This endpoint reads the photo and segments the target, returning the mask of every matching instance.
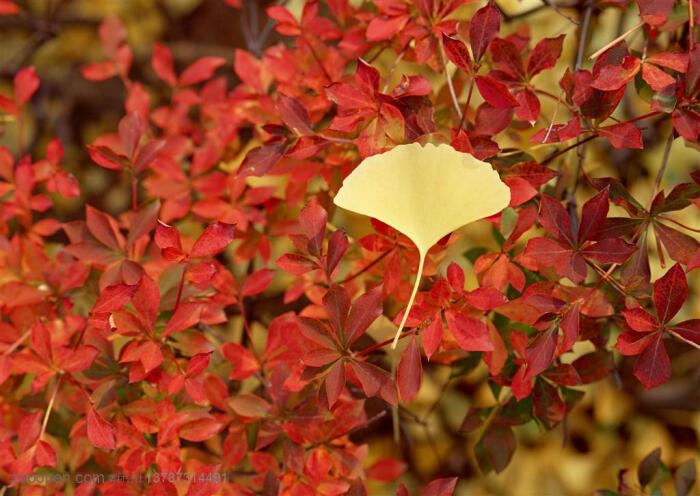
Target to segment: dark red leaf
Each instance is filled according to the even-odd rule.
[[[585,248],[582,253],[585,257],[593,259],[603,263],[616,263],[620,264],[625,262],[637,249],[636,245],[631,244],[619,238],[608,238],[597,242],[594,244]]]
[[[512,96],[504,84],[488,76],[476,76],[476,84],[484,100],[494,107],[503,109],[508,108],[517,107],[519,104],[517,100]]]
[[[674,0],[636,0],[640,10],[640,15],[645,22],[653,26],[659,26],[666,23],[670,14],[674,4]]]
[[[413,336],[401,356],[397,370],[397,381],[398,387],[401,397],[404,402],[411,402],[415,398],[419,391],[422,379],[422,366],[420,352],[417,342],[417,338]]]
[[[335,403],[344,389],[346,380],[345,377],[345,365],[342,360],[337,360],[335,364],[331,368],[325,380],[326,395],[328,400],[328,407],[332,408]]]
[[[560,202],[546,195],[542,195],[540,206],[539,219],[541,224],[549,234],[558,239],[566,242],[572,246],[575,246],[570,220],[569,214]]]
[[[382,293],[383,289],[382,285],[378,285],[357,298],[353,304],[348,316],[345,330],[346,342],[350,345],[363,335],[367,329],[382,313]]]
[[[275,142],[251,149],[247,154],[240,166],[238,170],[239,177],[258,176],[262,176],[268,173],[279,161],[282,157],[284,149],[284,143]]]
[[[670,360],[663,343],[663,333],[658,333],[655,339],[649,343],[636,361],[634,367],[634,373],[646,390],[664,383],[670,378],[671,372],[671,365]]]
[[[653,298],[657,313],[658,320],[662,324],[666,323],[672,319],[678,312],[689,295],[689,290],[685,273],[679,263],[675,265],[667,271],[665,275],[656,281],[653,288]]]
[[[657,319],[645,310],[641,308],[635,308],[628,310],[624,310],[621,312],[629,327],[638,332],[646,333],[647,332],[652,332],[658,329],[659,325]]]
[[[476,12],[471,19],[469,25],[469,40],[474,58],[478,62],[479,62],[492,40],[496,38],[500,29],[500,13],[493,5],[489,4]]]
[[[472,63],[466,45],[461,41],[443,34],[442,38],[447,58],[451,61],[460,69],[470,75],[472,71]]]
[[[296,132],[303,135],[310,135],[314,134],[311,125],[311,120],[307,109],[297,100],[280,93],[277,102],[277,107],[281,118],[285,125]]]
[[[529,56],[527,66],[527,72],[530,78],[544,70],[554,67],[561,54],[565,35],[561,35],[555,38],[545,38],[539,41]]]
[[[525,380],[529,379],[536,376],[547,369],[551,365],[558,338],[557,332],[550,330],[539,334],[532,344],[525,349],[525,357],[527,364],[527,368],[525,376]]]

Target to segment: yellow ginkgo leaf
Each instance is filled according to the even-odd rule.
[[[335,204],[342,208],[378,219],[409,237],[418,248],[420,259],[417,276],[410,299],[392,346],[395,348],[413,303],[419,284],[425,257],[429,249],[444,236],[469,223],[498,213],[508,205],[510,200],[510,191],[490,165],[468,154],[459,152],[449,145],[439,145],[414,143],[398,146],[384,153],[366,158],[345,180],[334,200]]]

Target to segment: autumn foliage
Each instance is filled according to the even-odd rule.
[[[633,375],[647,389],[665,384],[674,373],[667,344],[700,349],[700,320],[675,317],[696,290],[689,281],[700,266],[698,231],[674,218],[679,210],[700,210],[700,169],[666,187],[664,175],[675,166],[668,152],[674,139],[700,150],[700,47],[695,40],[700,18],[698,0],[579,1],[556,8],[563,22],[578,21],[575,34],[532,39],[526,18],[513,19],[495,2],[459,0],[306,1],[299,17],[280,4],[266,10],[281,41],[266,47],[261,56],[236,48],[233,66],[211,55],[179,68],[165,43],[152,46],[149,83],[138,79],[122,22],[107,17],[97,28],[104,57],[79,69],[93,85],[117,77],[125,91],[123,116],[114,130],[84,145],[93,165],[128,179],[131,208],[110,213],[86,204],[78,220],[63,219],[52,207],[56,199],[80,197],[80,183],[63,168],[63,147],[57,138],[29,151],[21,131],[41,82],[32,66],[14,73],[14,91],[0,96],[4,128],[19,127],[18,142],[0,146],[0,478],[12,494],[69,494],[70,485],[12,484],[9,475],[59,471],[133,475],[164,473],[202,474],[197,480],[107,481],[79,485],[73,494],[232,495],[452,494],[462,474],[446,469],[427,479],[408,473],[400,454],[378,457],[361,432],[380,424],[401,446],[426,374],[448,367],[451,382],[480,373],[493,396],[487,405],[470,396],[459,430],[481,472],[503,471],[516,451],[515,427],[530,423],[547,432],[563,422],[584,395],[584,386],[616,377],[622,357],[633,357]],[[490,239],[455,258],[460,231],[445,237],[428,251],[420,289],[395,352],[389,348],[417,275],[419,251],[405,235],[374,219],[364,224],[332,203],[343,181],[364,158],[413,142],[445,144],[490,163],[510,190],[510,206],[483,221]],[[666,147],[651,196],[636,197],[620,178],[597,175],[586,150],[645,149],[642,126],[660,125]],[[635,11],[636,27],[595,54],[588,42],[591,15],[608,8]],[[21,2],[0,0],[0,15],[19,16]],[[574,61],[562,60],[566,37],[573,36]],[[663,268],[651,270],[650,240]],[[375,61],[388,55],[395,63],[380,71]],[[620,110],[630,98],[642,112]],[[553,115],[544,115],[544,101],[556,103]]]

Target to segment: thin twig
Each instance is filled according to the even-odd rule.
[[[650,200],[650,206],[653,201],[659,189],[660,184],[664,174],[667,163],[669,158],[672,145],[674,139],[674,135],[671,131],[667,140],[660,168],[658,172],[655,180],[652,194]]]
[[[447,59],[442,38],[439,42],[440,44],[441,52],[443,61],[444,71],[447,83],[452,101],[454,107],[460,120],[462,119],[462,112],[455,92],[451,78],[448,72],[447,63]]]
[[[700,350],[700,344],[694,342],[684,337],[671,329],[667,329],[668,332],[674,337]]]
[[[545,5],[551,8],[558,14],[571,22],[576,25],[580,25],[580,22],[576,19],[572,17],[565,13],[561,10],[559,5],[555,4],[549,0],[542,0]]]
[[[604,46],[589,57],[589,60],[593,60],[595,59],[607,50],[625,38],[630,34],[634,32],[643,26],[644,22],[640,20],[640,22],[631,28],[626,31],[616,38]]]
[[[575,70],[579,70],[581,68],[587,35],[594,3],[593,0],[589,0],[586,7],[583,24],[581,31],[576,59],[575,64]]]
[[[384,252],[363,268],[341,280],[338,284],[342,285],[352,280],[366,272],[382,260],[396,249],[396,245],[394,247]]]

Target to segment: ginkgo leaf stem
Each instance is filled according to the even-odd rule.
[[[417,272],[416,277],[410,298],[409,299],[408,304],[400,324],[393,341],[392,345],[392,349],[396,349],[401,333],[406,322],[412,306],[419,287],[425,259],[425,254],[420,250],[420,258]]]

